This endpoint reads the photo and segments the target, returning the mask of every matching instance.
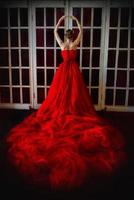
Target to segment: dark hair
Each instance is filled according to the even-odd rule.
[[[74,31],[70,29],[67,29],[65,35],[66,37],[70,39],[74,37],[73,36]]]

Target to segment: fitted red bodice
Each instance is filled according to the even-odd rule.
[[[75,61],[76,56],[77,52],[77,50],[72,50],[74,49],[70,50],[62,50],[61,52],[63,60],[64,61],[66,62],[71,61]]]

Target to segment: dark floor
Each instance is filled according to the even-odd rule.
[[[134,113],[127,113],[105,112],[98,112],[98,116],[99,115],[107,119],[116,127],[121,130],[124,137],[126,141],[126,150],[128,157],[128,161],[125,166],[122,167],[114,176],[107,178],[100,178],[96,184],[88,185],[88,184],[81,188],[70,191],[60,191],[56,192],[39,188],[26,184],[14,170],[7,163],[3,145],[0,143],[0,165],[1,163],[0,170],[0,194],[5,196],[1,200],[9,199],[9,197],[12,199],[17,199],[46,200],[52,199],[63,200],[70,200],[74,199],[83,200],[96,200],[125,199],[133,199],[134,197],[134,137]],[[20,122],[27,116],[35,110],[28,111],[20,110],[4,110],[3,108],[0,112],[0,141],[1,141],[11,128],[16,124]]]

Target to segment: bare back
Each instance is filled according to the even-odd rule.
[[[77,48],[77,46],[73,44],[75,43],[72,41],[66,41],[61,44],[60,45],[61,50],[67,49],[68,50],[72,50],[72,49],[76,50]]]

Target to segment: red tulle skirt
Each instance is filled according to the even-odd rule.
[[[92,182],[92,177],[102,175],[110,175],[125,161],[125,155],[123,150],[124,146],[124,141],[120,132],[96,114],[91,98],[86,87],[78,65],[75,61],[76,51],[66,51],[62,51],[63,62],[59,66],[54,77],[47,97],[41,105],[39,109],[26,118],[19,124],[13,128],[10,131],[6,138],[6,142],[8,149],[8,156],[10,161],[23,176],[29,181],[39,185],[52,187],[53,188],[70,188],[79,186],[85,183],[87,180]]]

